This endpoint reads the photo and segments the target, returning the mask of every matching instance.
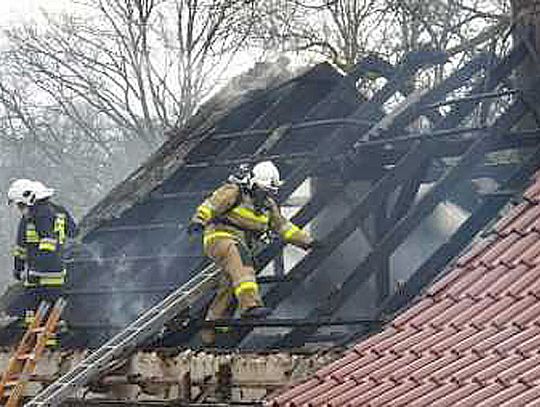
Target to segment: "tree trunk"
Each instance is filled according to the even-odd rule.
[[[531,47],[538,51],[540,48],[540,0],[511,0],[512,10],[512,17],[514,24],[514,39],[517,41],[528,35],[531,28],[534,33],[530,43]],[[537,57],[529,56],[527,61],[522,70],[522,76],[520,81],[520,85],[525,85],[540,75],[540,58],[537,52]]]
[[[516,25],[517,30],[515,35],[519,38],[523,31],[518,29],[530,26],[534,27],[536,32],[536,49],[540,49],[540,0],[511,0],[512,12],[512,18]]]
[[[540,55],[538,52],[540,49],[540,0],[511,0],[512,12],[512,17],[514,24],[514,30],[513,34],[516,42],[532,34],[528,41],[530,51],[527,58],[518,71],[515,80],[515,87],[522,89],[534,89],[540,77]],[[538,104],[535,90],[525,93],[525,100],[529,107],[535,111],[534,117],[529,116],[520,122],[518,127],[522,129],[527,128],[536,128],[540,119],[540,107]]]

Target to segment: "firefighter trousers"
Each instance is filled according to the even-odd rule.
[[[252,258],[248,249],[234,239],[221,238],[213,241],[205,248],[206,253],[218,266],[222,272],[222,275],[215,295],[209,306],[206,316],[206,320],[214,320],[232,317],[237,306],[241,312],[254,307],[262,306],[262,302],[258,286],[256,280],[255,271]],[[203,341],[209,343],[214,341],[215,331],[209,329],[202,333]]]

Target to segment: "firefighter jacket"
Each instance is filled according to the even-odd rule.
[[[57,286],[63,284],[65,272],[62,258],[63,250],[67,238],[75,235],[75,222],[67,210],[61,206],[54,204],[48,200],[37,201],[34,205],[29,207],[29,212],[21,218],[18,229],[16,245],[14,252],[14,269],[20,272],[27,271],[27,277],[24,282],[32,281],[32,285],[46,285]]]
[[[205,249],[217,238],[232,238],[243,243],[247,243],[248,247],[252,247],[251,243],[256,241],[266,232],[273,231],[280,235],[285,242],[304,248],[309,248],[312,242],[310,235],[287,219],[281,214],[279,206],[273,198],[266,194],[263,198],[258,198],[249,190],[238,184],[228,182],[217,189],[198,207],[191,221],[204,225],[203,241]]]

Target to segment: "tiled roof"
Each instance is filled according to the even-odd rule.
[[[316,372],[313,377],[274,396],[268,403],[273,406],[438,406],[491,406],[540,406],[540,174],[536,173],[533,183],[524,194],[524,201],[512,208],[495,226],[491,234],[456,261],[451,271],[437,282],[410,308],[395,319],[381,332],[359,343],[341,359]]]

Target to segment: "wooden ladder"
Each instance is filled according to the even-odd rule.
[[[66,303],[63,298],[59,298],[55,303],[50,312],[48,312],[51,307],[50,303],[43,301],[40,303],[35,313],[34,319],[28,327],[19,344],[15,352],[11,357],[0,381],[0,405],[4,405],[7,407],[18,407],[23,397],[25,388],[35,370],[37,363],[41,356],[47,344],[47,339],[51,337],[55,334],[61,315]]]

